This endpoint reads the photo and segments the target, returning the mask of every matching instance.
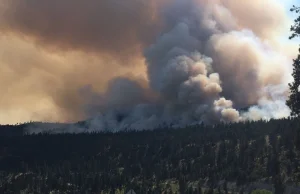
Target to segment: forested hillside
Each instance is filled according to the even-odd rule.
[[[26,193],[60,193],[100,193],[123,193],[127,190],[133,189],[138,193],[185,193],[249,193],[249,184],[256,182],[268,185],[273,185],[276,193],[282,193],[287,186],[297,186],[300,181],[300,119],[288,119],[230,124],[221,124],[213,126],[192,126],[180,129],[163,128],[152,131],[132,131],[112,133],[74,134],[51,134],[22,135],[22,126],[4,126],[0,138],[0,193],[18,193],[22,190]],[[14,130],[18,133],[2,133],[6,130]]]

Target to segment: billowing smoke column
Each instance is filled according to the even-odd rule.
[[[209,1],[179,0],[171,3],[164,12],[166,26],[165,30],[150,47],[146,48],[144,54],[146,60],[149,83],[149,88],[142,87],[136,82],[125,79],[113,81],[107,92],[95,99],[105,98],[103,102],[97,105],[102,114],[89,121],[89,129],[111,130],[132,129],[149,129],[165,125],[176,127],[199,123],[212,124],[220,122],[236,122],[244,120],[253,120],[285,117],[289,115],[289,110],[284,104],[286,89],[281,85],[286,69],[282,64],[286,63],[285,58],[281,56],[251,30],[241,25],[234,16],[230,9],[226,7],[232,5],[232,1],[221,1],[225,4],[215,1]],[[149,90],[154,92],[157,97],[151,99],[145,94]],[[237,110],[253,105],[247,112],[241,112]],[[265,91],[271,86],[271,90]],[[96,107],[94,103],[91,107]]]
[[[71,132],[79,132],[85,130],[93,130],[151,129],[164,125],[175,127],[202,123],[213,124],[220,122],[234,122],[285,117],[289,115],[289,110],[285,105],[285,100],[287,96],[287,80],[289,59],[280,52],[276,41],[277,33],[286,19],[283,11],[278,2],[271,0],[247,0],[243,1],[227,0],[153,0],[142,3],[138,1],[131,0],[121,6],[114,1],[99,1],[96,6],[92,6],[92,1],[87,1],[82,7],[89,5],[90,12],[96,16],[100,14],[99,19],[102,26],[94,27],[85,37],[85,26],[99,22],[94,18],[90,20],[88,11],[78,22],[78,26],[71,26],[71,22],[63,23],[64,19],[55,23],[62,31],[55,31],[47,33],[43,22],[52,21],[55,14],[65,12],[48,10],[50,14],[43,21],[43,17],[35,17],[45,12],[30,12],[30,6],[23,5],[22,1],[14,0],[18,8],[15,15],[7,14],[7,22],[2,22],[10,29],[17,29],[33,36],[38,44],[53,47],[53,45],[62,50],[72,48],[108,54],[115,58],[128,59],[128,55],[133,55],[141,49],[145,62],[147,73],[147,79],[127,76],[114,78],[110,80],[105,91],[101,92],[94,91],[93,87],[87,86],[80,89],[78,93],[80,97],[84,99],[80,107],[88,118],[84,127],[75,125],[64,129]],[[126,18],[122,9],[132,7],[133,17]],[[22,25],[26,22],[22,19],[31,14],[35,15],[27,25]],[[107,7],[106,11],[97,11],[92,7]],[[113,10],[118,11],[116,18],[108,12]],[[122,31],[124,29],[123,37],[114,33]],[[38,126],[33,126],[32,131],[39,131]],[[136,26],[133,19],[139,19]],[[40,6],[42,11],[47,6]],[[241,111],[245,106],[249,109]],[[2,5],[9,7],[7,3]],[[110,18],[109,22],[103,22]],[[112,40],[111,44],[106,40]],[[51,2],[48,6],[53,7]],[[57,129],[58,133],[63,130]],[[67,32],[65,37],[63,31]]]

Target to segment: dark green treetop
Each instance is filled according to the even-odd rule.
[[[300,87],[300,55],[299,53],[297,57],[297,58],[293,60],[293,71],[292,75],[294,79],[294,82],[289,84],[290,91],[290,95],[289,98],[286,103],[289,107],[291,110],[291,116],[299,116],[300,112]],[[291,39],[296,38],[300,36],[300,16],[298,16],[297,19],[294,20],[294,24],[292,25],[290,31],[291,29],[292,34],[289,38]],[[300,7],[293,6],[291,9],[292,12],[299,13],[300,11]],[[299,52],[300,54],[300,49],[299,48]]]

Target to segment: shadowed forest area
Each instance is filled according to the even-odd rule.
[[[152,131],[132,131],[113,133],[49,134],[22,135],[22,129],[25,125],[1,127],[0,148],[0,193],[51,193],[123,193],[132,188],[138,193],[238,193],[250,193],[256,186],[252,184],[258,182],[260,186],[277,194],[283,193],[287,186],[296,188],[300,181],[300,119],[289,119],[262,121],[210,126],[199,125],[178,129],[163,128]],[[3,131],[10,131],[15,133],[4,134]]]

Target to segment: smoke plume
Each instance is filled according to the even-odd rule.
[[[92,1],[67,0],[63,1],[0,0],[0,31],[2,35],[0,39],[1,63],[4,68],[0,70],[1,76],[0,90],[5,93],[0,105],[11,111],[20,106],[19,110],[47,107],[46,111],[33,110],[38,116],[32,115],[31,118],[46,121],[73,121],[89,118],[85,127],[89,130],[151,129],[163,125],[177,127],[198,123],[212,124],[220,122],[234,122],[285,117],[289,115],[289,110],[284,103],[288,93],[287,83],[290,78],[291,60],[294,54],[289,53],[290,47],[278,40],[289,23],[283,7],[275,0],[247,0],[243,1],[227,0],[152,0],[144,1],[130,0],[124,1],[108,0]],[[68,131],[82,131],[81,127],[73,125]],[[13,88],[7,91],[7,83]]]

